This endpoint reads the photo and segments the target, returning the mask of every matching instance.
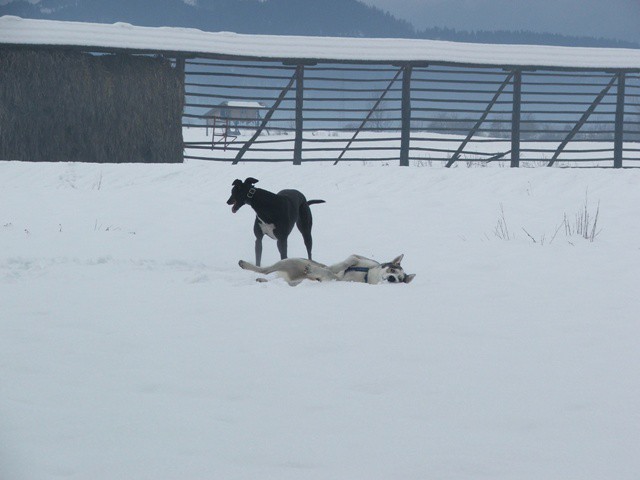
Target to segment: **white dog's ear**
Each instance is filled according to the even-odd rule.
[[[390,263],[397,266],[400,266],[400,264],[403,258],[404,254],[401,254],[401,255],[392,260]]]
[[[415,278],[416,274],[409,274],[404,277],[404,283],[409,283]]]

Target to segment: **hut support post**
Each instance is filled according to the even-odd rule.
[[[514,74],[510,73],[498,89],[496,93],[479,119],[446,165],[446,167],[451,167],[458,159],[462,153],[466,145],[475,134],[485,120],[501,94],[505,88],[509,85]],[[492,160],[496,157],[492,157],[488,161]],[[504,152],[501,156],[505,156]]]
[[[362,122],[340,154],[334,164],[335,165],[340,161],[357,136],[364,127],[380,104],[395,82],[399,76],[402,72],[402,68],[400,68],[372,107],[370,111],[367,113],[366,117]]]
[[[614,168],[622,168],[623,162],[623,145],[624,123],[625,90],[625,73],[620,71],[617,75],[617,94],[615,120],[614,147]]]
[[[278,107],[292,86],[296,78],[296,74],[295,73],[282,91],[268,112],[266,113],[264,118],[254,134],[243,146],[238,152],[232,164],[237,164],[256,139],[264,129]]]
[[[411,131],[411,82],[412,66],[409,64],[403,67],[401,109],[401,134],[400,157],[400,166],[409,166],[409,161],[410,137]]]
[[[184,57],[177,57],[175,60],[175,69],[178,73],[182,87],[183,98],[184,97],[185,93],[185,66],[186,62]]]
[[[521,98],[522,76],[522,70],[516,70],[512,73],[513,77],[513,99],[511,133],[511,167],[519,167],[520,159],[520,133],[521,111]]]
[[[304,65],[300,64],[296,66],[295,78],[296,86],[295,120],[295,135],[293,161],[293,165],[301,165],[302,161],[303,126],[303,111],[304,89]]]
[[[185,109],[184,105],[186,96],[186,91],[185,87],[186,79],[186,61],[184,57],[175,57],[175,69],[178,74],[181,87],[182,104],[183,104],[182,110],[182,114],[184,114]],[[206,119],[205,124],[207,127],[206,135],[208,136],[208,125],[206,125]],[[184,139],[182,147],[183,151],[183,157],[184,155]],[[182,161],[184,162],[184,157]]]
[[[553,165],[564,148],[573,138],[588,119],[593,112],[616,81],[617,79],[617,75],[614,76],[605,88],[601,91],[576,124],[565,138],[560,144],[556,150],[547,166],[553,166]]]

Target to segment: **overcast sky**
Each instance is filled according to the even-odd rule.
[[[365,3],[376,6],[391,13],[395,16],[409,21],[418,28],[437,27],[447,27],[462,30],[528,30],[540,32],[601,37],[640,42],[640,0],[360,0]]]

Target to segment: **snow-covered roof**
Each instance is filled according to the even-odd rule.
[[[265,107],[264,103],[259,102],[247,101],[225,101],[220,104],[222,105],[235,108],[250,108],[259,109]]]
[[[520,66],[587,69],[640,69],[640,49],[565,47],[530,45],[479,44],[415,39],[361,38],[249,35],[226,32],[204,32],[196,29],[167,27],[141,27],[123,23],[105,24],[26,19],[10,16],[0,17],[0,44],[19,45],[42,45],[84,47],[104,49],[129,49],[137,51],[184,53],[250,58],[299,59],[322,61],[373,62],[388,63],[414,61],[435,63],[504,66]]]

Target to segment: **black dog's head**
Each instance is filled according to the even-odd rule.
[[[249,177],[243,182],[239,179],[233,181],[231,195],[227,202],[228,205],[232,205],[232,212],[235,213],[247,202],[247,199],[251,199],[255,190],[252,186],[259,181],[255,178]]]

